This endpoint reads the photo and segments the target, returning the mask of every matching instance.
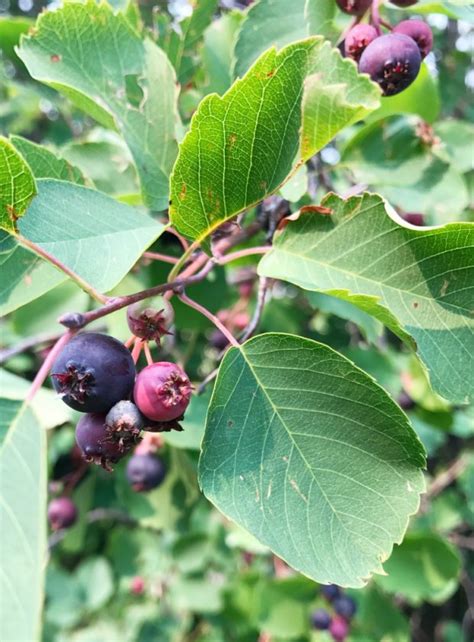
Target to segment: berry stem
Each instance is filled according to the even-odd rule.
[[[242,343],[252,336],[259,324],[265,304],[267,292],[272,280],[265,277],[261,277],[259,283],[259,288],[257,298],[257,304],[252,318],[250,322],[244,330],[242,334],[239,338],[239,342]]]
[[[25,400],[26,403],[30,403],[37,392],[41,387],[47,377],[52,365],[64,347],[75,334],[77,330],[68,330],[58,339],[48,354],[37,373],[27,394]]]
[[[178,298],[184,303],[189,306],[195,309],[208,318],[224,335],[228,339],[229,343],[238,348],[239,344],[235,338],[216,316],[213,314],[206,308],[200,304],[193,300],[188,297],[183,292],[182,294],[178,294]]]
[[[154,363],[148,342],[145,341],[143,344],[143,349],[147,363],[148,365],[152,365]]]
[[[144,252],[142,256],[145,258],[159,261],[171,264],[173,264],[173,265],[178,263],[178,259],[164,254],[153,252]]]
[[[189,248],[189,244],[185,238],[175,230],[175,228],[170,225],[171,226],[167,227],[166,231],[174,235],[180,242],[182,246],[185,251]]]
[[[136,339],[136,336],[132,334],[129,338],[124,344],[125,347],[129,349],[131,348],[134,343]]]
[[[27,247],[35,253],[53,265],[73,280],[87,293],[98,302],[104,304],[108,302],[109,298],[99,292],[92,286],[64,264],[40,246],[21,235],[16,235],[17,240],[23,245]]]
[[[259,246],[248,248],[242,249],[224,256],[218,259],[218,264],[223,265],[241,258],[254,255],[266,254],[272,247],[270,244],[266,246]]]
[[[63,331],[51,333],[44,333],[33,336],[26,339],[9,348],[6,348],[0,351],[0,365],[6,362],[17,355],[44,344],[52,343],[58,340],[64,333],[64,329]]]
[[[133,349],[131,355],[134,362],[136,364],[139,358],[142,351],[143,346],[143,342],[141,339],[137,338],[135,341]]]
[[[379,13],[380,0],[373,0],[371,12],[371,22],[374,27],[379,35],[382,33],[381,26],[380,11]]]

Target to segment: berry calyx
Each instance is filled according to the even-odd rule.
[[[319,608],[315,610],[311,615],[311,621],[312,627],[318,630],[325,630],[329,628],[331,621],[331,617],[329,613],[324,609]]]
[[[81,333],[73,338],[64,348],[52,366],[51,375],[54,388],[61,396],[63,401],[72,408],[81,412],[106,412],[116,403],[130,394],[135,378],[135,365],[129,352],[122,343],[107,335],[96,333]]]
[[[106,416],[105,419],[106,430],[110,438],[125,447],[138,443],[141,430],[145,427],[145,422],[144,418],[135,404],[127,400],[122,400],[113,406]]]
[[[355,614],[357,609],[357,606],[354,600],[350,597],[346,595],[343,595],[334,600],[333,605],[335,612],[346,620],[350,620]]]
[[[351,29],[347,34],[344,43],[344,50],[345,56],[350,58],[358,62],[363,52],[368,45],[378,37],[378,34],[376,30],[372,25],[366,24],[358,24]]]
[[[170,334],[169,329],[173,322],[174,318],[174,311],[169,301],[161,297],[157,297],[154,299],[141,301],[131,305],[127,309],[127,320],[129,328],[134,335],[148,341],[153,340],[159,343],[164,335]]]
[[[189,403],[192,389],[190,381],[185,372],[176,364],[169,362],[158,362],[148,366],[141,371],[137,377],[134,389],[134,400],[141,412],[149,419],[159,422],[165,422],[177,419],[183,415]]]
[[[163,481],[166,475],[166,469],[161,459],[151,454],[136,454],[129,459],[126,470],[127,478],[134,491],[139,492],[147,492],[159,486]]]
[[[402,34],[391,33],[380,37],[371,42],[362,53],[359,63],[359,72],[369,74],[372,80],[378,83],[385,96],[391,96],[399,93],[408,87],[417,77],[421,63],[421,56],[418,47],[413,39]]]
[[[330,584],[328,585],[323,585],[321,588],[321,593],[326,600],[330,602],[337,598],[341,595],[341,591],[338,585]]]
[[[77,509],[73,501],[67,497],[59,497],[52,500],[49,504],[47,512],[48,520],[53,530],[57,530],[71,527],[77,521]]]
[[[415,19],[413,20],[404,20],[395,26],[392,33],[402,34],[412,38],[416,43],[420,51],[421,57],[424,58],[429,54],[432,49],[433,43],[433,34],[431,29],[424,21]]]
[[[111,464],[117,463],[130,449],[132,445],[128,442],[122,442],[114,440],[107,429],[105,422],[106,416],[103,414],[91,413],[83,416],[79,421],[76,427],[76,441],[86,461],[95,463],[101,466],[106,470],[111,471],[112,469]]]
[[[337,4],[341,10],[345,13],[352,15],[362,15],[368,10],[372,3],[372,0],[336,0]]]
[[[339,616],[335,616],[332,620],[330,624],[329,630],[334,641],[337,642],[344,642],[349,632],[349,626],[346,620]]]

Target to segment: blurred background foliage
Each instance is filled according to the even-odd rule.
[[[181,434],[166,435],[160,451],[169,472],[163,485],[146,495],[131,491],[120,463],[113,476],[95,467],[84,467],[74,447],[74,413],[46,390],[36,399],[37,412],[48,434],[51,496],[69,491],[79,510],[79,521],[71,530],[51,535],[44,621],[44,642],[221,642],[329,641],[329,634],[311,630],[309,615],[318,605],[330,609],[315,583],[293,572],[250,536],[220,515],[198,491],[196,465],[211,385],[203,395],[194,397]],[[473,639],[474,612],[474,416],[472,408],[453,407],[431,391],[420,365],[381,324],[340,300],[277,283],[264,313],[260,330],[296,333],[333,345],[369,373],[403,405],[428,452],[428,491],[405,539],[385,565],[388,575],[375,577],[363,590],[349,592],[358,605],[348,640],[355,642],[467,642]],[[384,195],[401,216],[421,213],[425,225],[473,219],[473,103],[474,71],[470,66],[473,46],[472,11],[465,3],[424,2],[417,7],[434,30],[435,45],[420,76],[409,90],[385,102],[367,121],[347,129],[285,187],[282,194],[291,210],[318,200],[330,189],[343,195],[362,186]],[[20,35],[30,29],[38,12],[59,6],[59,1],[0,0],[0,131],[46,145],[79,169],[89,183],[119,199],[140,204],[137,177],[129,152],[118,135],[99,126],[53,90],[31,79],[14,51]],[[184,131],[199,101],[209,92],[223,93],[232,83],[233,48],[246,3],[227,0],[215,5],[178,60],[176,50],[192,7],[185,1],[128,3],[120,0],[110,3],[167,51],[181,83],[180,112]],[[54,322],[63,311],[90,309],[92,301],[71,282],[62,282],[2,319],[2,396],[20,400],[25,394],[25,379],[32,379],[58,326]],[[176,328],[156,356],[178,358],[197,385],[217,366],[219,349],[208,321],[183,305],[176,305]],[[219,269],[209,280],[190,289],[191,294],[214,312],[225,311],[237,324],[251,315],[254,301],[240,297],[234,281],[243,267],[252,280],[256,263],[251,259],[232,270]],[[159,283],[167,276],[167,266],[143,259],[115,290],[126,293]],[[102,319],[97,326],[123,341],[129,336],[123,311]],[[151,250],[179,255],[175,239],[166,233]],[[45,335],[45,340],[25,349],[24,342]],[[343,30],[348,18],[339,14],[338,25]],[[265,216],[265,206],[247,217]]]

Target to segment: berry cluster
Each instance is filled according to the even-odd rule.
[[[97,333],[82,333],[75,336],[64,348],[53,365],[51,375],[54,387],[67,405],[85,414],[79,421],[76,428],[76,441],[86,461],[97,463],[107,470],[130,451],[140,440],[142,430],[157,432],[182,429],[178,422],[182,418],[190,400],[192,386],[187,375],[177,364],[164,361],[150,364],[137,374],[135,361],[127,347],[112,337]],[[159,344],[161,337],[168,333],[173,319],[173,311],[167,300],[159,310],[144,302],[130,306],[127,311],[127,319],[135,342],[134,355],[137,359],[141,348],[147,341],[154,340]],[[156,457],[141,454],[132,458],[128,470],[128,476],[133,487],[139,490],[148,490],[158,485],[164,479],[164,467]]]
[[[337,585],[328,585],[322,587],[321,594],[330,605],[332,613],[324,608],[317,608],[311,615],[311,623],[313,627],[318,630],[328,630],[335,642],[344,642],[349,633],[351,621],[356,612],[356,604],[352,598],[343,594],[342,590]]]
[[[380,27],[380,23],[375,21],[372,14],[372,24],[360,23],[351,28],[346,35],[344,43],[344,54],[356,62],[361,73],[366,73],[381,87],[384,96],[396,95],[408,87],[416,78],[419,72],[422,61],[432,49],[433,37],[430,27],[423,21],[416,19],[402,21],[392,28],[384,22],[391,33],[383,34]],[[372,4],[372,0],[336,0],[338,5],[344,12],[358,16],[363,16],[368,10]],[[415,4],[417,0],[395,0],[394,4],[405,7]]]

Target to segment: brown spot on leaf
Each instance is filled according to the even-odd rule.
[[[6,208],[8,215],[14,223],[19,219],[19,216],[17,215],[15,210],[14,207],[8,204],[7,203]]]
[[[259,185],[263,192],[266,192],[268,185],[266,181],[261,181]]]
[[[416,310],[417,307],[418,309],[419,303],[415,301],[414,303],[413,301],[413,306]]]
[[[179,200],[184,200],[186,195],[187,188],[185,183],[183,183],[182,186],[179,197],[181,199]]]
[[[228,428],[232,428],[234,425],[234,421],[230,419],[227,422],[227,424]]]
[[[234,133],[230,135],[228,141],[229,139],[229,147],[232,148],[236,142],[238,138],[236,134],[235,135]]]
[[[58,54],[52,54],[50,57],[51,62],[56,63],[61,61],[61,56]]]
[[[273,76],[275,72],[274,68],[273,70],[272,70],[267,73],[267,77],[269,77],[269,78],[273,77]]]

